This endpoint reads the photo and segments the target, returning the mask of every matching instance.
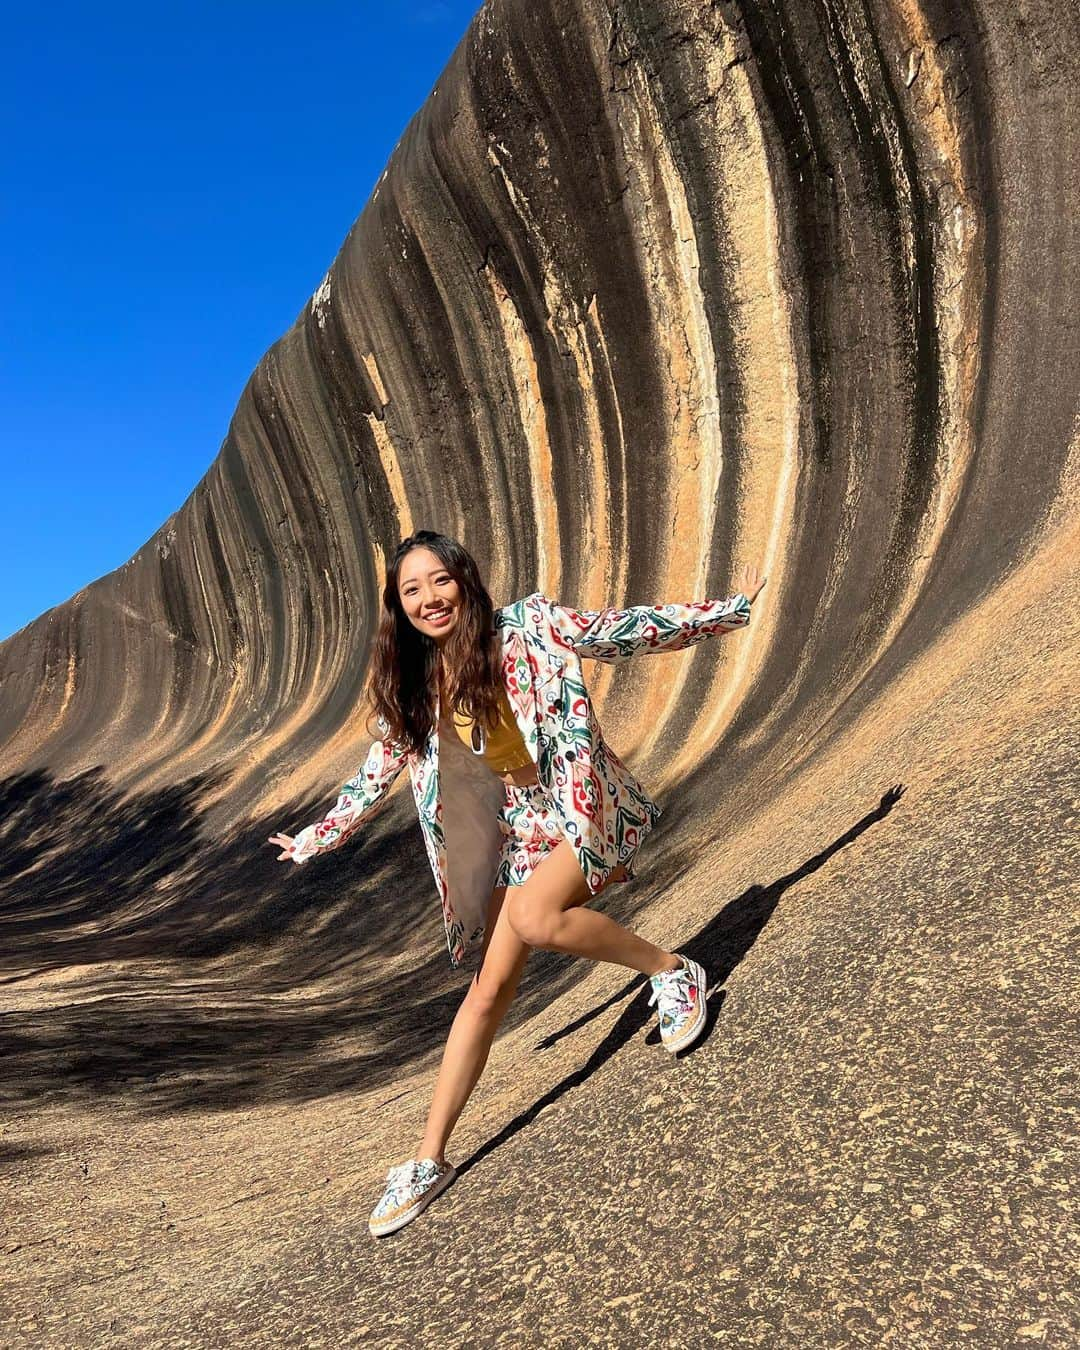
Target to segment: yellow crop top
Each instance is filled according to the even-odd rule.
[[[463,742],[475,753],[482,753],[485,763],[497,774],[528,766],[532,761],[511,709],[505,687],[501,687],[499,698],[499,720],[494,730],[478,723],[454,710],[453,717],[455,729]]]

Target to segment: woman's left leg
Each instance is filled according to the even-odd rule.
[[[680,957],[646,941],[601,912],[582,907],[592,897],[572,846],[565,837],[543,858],[524,883],[506,892],[507,919],[522,941],[530,946],[613,962],[649,975],[680,967]],[[615,879],[621,867],[605,881],[605,886]]]

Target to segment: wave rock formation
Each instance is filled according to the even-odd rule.
[[[130,560],[0,645],[4,971],[13,991],[11,1103],[35,1123],[19,1164],[48,1206],[26,1204],[23,1277],[74,1278],[63,1296],[75,1329],[104,1316],[100,1279],[157,1325],[144,1285],[170,1252],[169,1334],[227,1313],[228,1261],[241,1259],[227,1210],[248,1183],[251,1120],[276,1122],[245,1240],[271,1248],[284,1221],[305,1243],[314,1170],[351,1176],[317,1203],[357,1223],[356,1194],[418,1141],[437,1050],[463,987],[446,966],[436,900],[406,789],[365,836],[310,869],[277,865],[265,835],[310,822],[367,750],[357,716],[385,561],[399,537],[421,526],[454,533],[482,560],[498,605],[536,588],[580,608],[728,595],[745,560],[769,574],[747,632],[685,653],[591,670],[604,732],[667,807],[635,886],[610,906],[655,941],[685,943],[731,983],[720,1025],[668,1086],[638,1001],[610,1014],[626,972],[537,953],[451,1154],[485,1158],[448,1196],[462,1223],[415,1225],[416,1288],[456,1286],[477,1258],[521,1344],[642,1343],[724,1321],[740,1344],[945,1344],[970,1322],[994,1345],[1069,1336],[1052,1304],[1055,1087],[1065,1044],[1058,927],[1064,884],[1077,541],[1078,17],[1071,7],[962,0],[492,0],[479,11],[308,305],[252,373],[218,455],[189,499]],[[112,1155],[131,1200],[89,1192],[78,1215],[62,1212],[64,1130],[122,1105],[146,1149]],[[603,1193],[606,1224],[638,1281],[618,1294],[619,1269],[574,1289],[558,1275],[566,1251],[587,1257],[587,1229],[555,1197]],[[122,1214],[122,1232],[144,1255],[121,1280],[106,1242],[66,1266],[71,1241]],[[393,1302],[401,1257],[340,1278],[377,1320]],[[217,1112],[199,1147],[221,1170],[160,1173],[161,1156],[182,1158],[193,1110]],[[405,1343],[458,1343],[437,1321],[433,1294],[393,1324]],[[190,1220],[157,1245],[159,1211],[138,1198],[167,1185]],[[649,1246],[679,1232],[680,1260],[650,1268]],[[500,1214],[482,1258],[459,1234]],[[273,1339],[274,1299],[248,1314]],[[302,1262],[273,1276],[300,1289]],[[612,1133],[636,1150],[612,1163]]]

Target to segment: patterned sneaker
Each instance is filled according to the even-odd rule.
[[[445,1162],[441,1164],[430,1158],[420,1160],[412,1159],[390,1168],[387,1174],[387,1188],[370,1216],[369,1231],[375,1237],[383,1236],[402,1228],[418,1216],[431,1201],[453,1181],[457,1174],[455,1166]]]
[[[662,1041],[667,1051],[675,1053],[695,1041],[704,1028],[706,1017],[706,972],[699,963],[679,953],[675,953],[683,963],[681,967],[649,977],[653,992],[648,1001],[650,1007],[659,1000],[658,1014]]]

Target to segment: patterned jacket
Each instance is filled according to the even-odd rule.
[[[630,876],[635,851],[662,811],[605,741],[583,680],[582,657],[617,663],[637,654],[676,651],[750,623],[750,602],[741,592],[728,599],[580,611],[565,607],[537,592],[494,612],[494,626],[502,638],[502,674],[516,721],[593,895],[621,862]],[[502,838],[497,821],[503,782],[477,762],[456,735],[440,743],[437,706],[435,727],[420,753],[408,754],[388,737],[373,743],[364,764],[342,790],[330,813],[295,836],[291,857],[298,863],[340,845],[376,812],[401,770],[408,767],[424,842],[440,898],[451,967],[460,966],[468,949],[482,938]]]

